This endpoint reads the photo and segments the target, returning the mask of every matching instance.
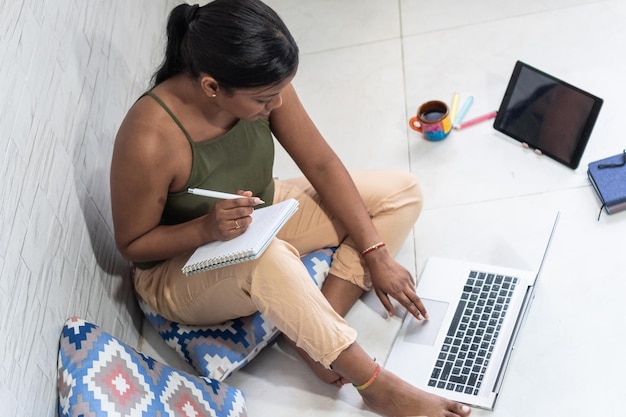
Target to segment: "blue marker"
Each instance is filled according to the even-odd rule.
[[[456,127],[461,124],[462,121],[473,102],[473,96],[469,96],[463,105],[455,119],[453,123],[453,127],[457,128]]]

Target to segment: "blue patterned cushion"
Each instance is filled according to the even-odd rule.
[[[78,318],[74,318],[67,321],[62,331],[58,360],[58,391],[59,395],[58,412],[59,416],[121,417],[186,416],[241,417],[248,416],[242,392],[221,382],[204,377],[192,376],[169,367],[129,347],[93,324]]]
[[[221,381],[246,364],[253,358],[266,346],[272,342],[279,332],[277,328],[267,321],[258,312],[250,316],[229,321],[220,325],[208,326],[188,326],[168,321],[150,308],[147,304],[140,299],[138,303],[148,319],[168,345],[174,349],[202,375]],[[321,288],[330,266],[334,248],[325,248],[303,256],[302,260],[314,282]]]

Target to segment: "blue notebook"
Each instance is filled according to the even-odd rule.
[[[626,152],[600,160],[589,163],[587,172],[589,179],[602,203],[602,208],[609,214],[617,212],[626,209]]]

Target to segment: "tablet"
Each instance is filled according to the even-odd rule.
[[[604,100],[522,62],[517,61],[494,122],[495,129],[531,148],[536,150],[573,169],[577,169]]]

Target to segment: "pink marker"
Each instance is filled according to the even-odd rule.
[[[455,129],[463,129],[479,123],[496,117],[497,113],[498,112],[494,111],[479,117],[470,120],[463,123],[459,125],[455,126]]]

